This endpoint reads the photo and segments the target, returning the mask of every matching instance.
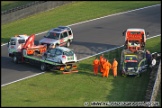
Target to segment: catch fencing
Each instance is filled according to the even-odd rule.
[[[150,103],[153,103],[149,106],[151,107],[155,106],[156,103],[155,103],[158,93],[159,89],[162,89],[160,88],[159,88],[161,83],[161,60],[160,62],[156,76],[156,77],[153,89],[151,96]]]

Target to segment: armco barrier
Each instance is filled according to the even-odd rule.
[[[156,101],[155,103],[156,99],[158,93],[159,87],[161,83],[161,61],[160,61],[157,74],[156,73],[156,77],[153,89],[151,96],[150,103],[151,103],[149,107],[152,107],[156,105]]]
[[[17,11],[31,6],[34,5],[35,5],[46,2],[48,1],[34,1],[29,3],[28,3],[24,5],[19,6],[14,8],[8,9],[10,10],[1,11],[1,15],[9,14],[9,13]]]
[[[24,18],[28,16],[33,15],[37,13],[49,10],[55,8],[64,4],[70,3],[74,1],[44,1],[40,2],[33,2],[32,4],[21,6],[23,7],[17,7],[16,9],[8,10],[8,13],[7,11],[5,15],[5,12],[1,13],[1,23],[3,24],[11,22],[19,19]]]

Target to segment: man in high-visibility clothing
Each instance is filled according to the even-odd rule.
[[[111,70],[111,65],[109,61],[107,60],[106,60],[103,65],[104,70],[103,75],[103,77],[107,77],[108,79],[109,73],[110,68]]]
[[[97,75],[98,73],[98,68],[100,64],[100,62],[98,58],[96,57],[94,61],[93,60],[93,65],[94,75]]]
[[[103,68],[104,56],[104,55],[103,53],[100,57],[100,72],[103,73],[104,69]]]
[[[118,61],[117,63],[116,59],[115,57],[112,65],[113,75],[115,77],[117,77],[117,71]]]

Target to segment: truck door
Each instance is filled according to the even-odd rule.
[[[8,52],[12,54],[13,52],[17,52],[18,43],[16,38],[11,38],[9,43],[8,44]]]

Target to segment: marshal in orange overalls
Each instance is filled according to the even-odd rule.
[[[102,74],[104,70],[103,67],[104,61],[104,57],[103,53],[100,57],[100,71]]]
[[[108,77],[109,73],[110,68],[111,70],[111,65],[107,59],[106,61],[103,65],[104,71],[103,73],[103,77]]]
[[[113,76],[116,77],[117,77],[117,69],[118,63],[114,57],[113,65],[112,63]]]
[[[100,62],[97,58],[93,61],[93,65],[94,75],[97,75],[98,73],[98,68],[100,64]]]

